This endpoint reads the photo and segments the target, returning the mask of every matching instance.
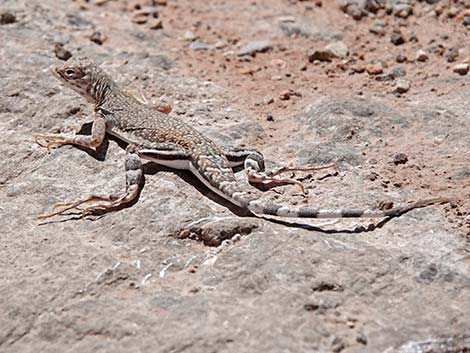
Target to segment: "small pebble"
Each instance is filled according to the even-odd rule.
[[[314,49],[308,52],[308,59],[310,63],[314,63],[316,61],[321,61],[319,62],[328,61],[326,62],[332,61],[332,59],[336,57],[334,53],[330,50],[316,50]]]
[[[217,41],[214,45],[214,48],[219,49],[223,49],[227,46],[227,42],[223,40],[219,40],[221,41]]]
[[[268,114],[266,118],[267,121],[272,122],[274,121],[274,118],[272,114]]]
[[[289,100],[291,96],[289,91],[284,91],[280,93],[279,98],[281,100]]]
[[[373,181],[377,180],[377,179],[379,175],[377,173],[373,172],[372,172],[368,175],[368,179],[371,181]]]
[[[341,41],[336,41],[329,44],[325,47],[325,51],[330,51],[335,57],[340,58],[346,58],[349,54],[349,49],[345,43]]]
[[[458,64],[453,67],[453,72],[457,73],[461,75],[465,75],[469,72],[470,66],[470,64],[464,63],[460,63],[462,64]]]
[[[413,12],[413,6],[406,1],[391,1],[389,6],[393,7],[392,8],[393,14],[397,17],[406,18],[410,16]]]
[[[54,53],[58,59],[65,61],[66,61],[73,56],[71,52],[63,47],[62,45],[58,44],[56,44],[54,48]]]
[[[451,47],[445,55],[445,59],[446,57],[447,62],[452,63],[450,62],[455,62],[459,55],[459,51],[458,48],[454,47],[452,49]]]
[[[399,66],[395,68],[392,71],[391,75],[395,78],[403,77],[406,76],[406,71],[403,67]]]
[[[384,36],[386,33],[385,29],[386,23],[387,22],[381,21],[377,21],[369,28],[369,32],[370,32],[377,35]]]
[[[198,40],[195,40],[189,44],[189,48],[196,51],[203,50],[208,50],[209,48],[209,46],[205,43]]]
[[[148,19],[148,15],[144,13],[137,13],[132,17],[132,21],[135,23],[139,24],[143,24],[147,23]]]
[[[379,63],[373,63],[375,64],[371,64],[367,65],[366,70],[369,75],[377,75],[382,73],[383,71],[383,65]]]
[[[427,52],[421,49],[417,51],[416,58],[417,61],[424,62],[428,60],[429,58]]]
[[[267,104],[271,104],[274,103],[275,99],[274,101],[274,98],[270,97],[266,97],[263,102],[263,103],[267,105]]]
[[[11,24],[15,22],[16,22],[16,16],[13,14],[9,12],[5,12],[0,15],[0,24],[3,25],[7,24]]]
[[[419,42],[419,40],[416,34],[415,33],[411,33],[409,37],[409,41],[412,42],[417,42],[415,43]]]
[[[240,49],[237,55],[241,56],[248,55],[254,56],[257,53],[264,53],[273,48],[273,45],[271,41],[267,40],[264,40],[260,41],[256,41],[250,42]]]
[[[104,42],[106,38],[101,32],[97,31],[96,31],[91,35],[90,40],[93,42],[99,45],[102,45]]]
[[[150,21],[149,29],[156,30],[161,29],[163,28],[163,24],[161,20],[159,19],[154,19]]]
[[[400,79],[398,80],[397,80],[394,91],[395,92],[402,94],[408,92],[410,88],[410,83],[408,80]]]
[[[366,67],[363,65],[359,65],[358,64],[350,66],[351,71],[354,73],[362,73],[366,71]]]
[[[186,31],[184,35],[184,38],[187,40],[192,41],[198,38],[197,37],[194,33],[195,32],[190,31]]]
[[[392,33],[391,37],[390,39],[393,44],[397,46],[405,43],[405,39],[401,31],[399,30],[394,30]]]
[[[363,334],[362,332],[357,335],[356,340],[357,342],[362,344],[365,345],[367,344],[367,338],[364,333]]]
[[[399,63],[403,63],[407,61],[407,57],[403,54],[398,54],[396,58],[396,61]]]
[[[470,16],[464,16],[464,18],[462,24],[467,27],[469,27],[470,25]]]
[[[393,158],[393,162],[395,165],[404,164],[408,162],[408,156],[404,153],[396,153]]]
[[[458,15],[460,11],[458,7],[453,6],[452,7],[451,6],[447,12],[447,16],[450,18],[452,18]]]
[[[320,306],[318,304],[314,303],[305,303],[303,307],[305,311],[314,311],[318,310]]]

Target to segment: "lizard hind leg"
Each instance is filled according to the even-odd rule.
[[[257,184],[268,185],[269,187],[273,187],[281,185],[290,184],[297,185],[303,194],[308,194],[303,184],[299,181],[292,178],[279,178],[281,174],[287,173],[316,171],[324,169],[336,167],[334,163],[322,166],[312,167],[293,167],[283,166],[270,171],[265,171],[265,163],[263,155],[259,152],[255,150],[234,150],[226,154],[227,158],[235,165],[240,164],[243,159],[244,166],[249,182],[253,184]]]
[[[303,184],[299,181],[292,178],[278,178],[277,176],[285,173],[306,172],[316,171],[336,167],[335,162],[330,164],[321,166],[313,167],[295,167],[283,166],[275,169],[271,171],[260,172],[254,171],[249,172],[249,169],[247,169],[247,173],[251,173],[251,175],[249,174],[250,181],[253,182],[269,183],[274,185],[293,184],[298,186],[304,195],[308,194],[308,193]]]
[[[126,176],[126,190],[122,194],[106,196],[99,196],[93,195],[84,199],[71,202],[61,202],[53,205],[53,212],[43,215],[38,216],[37,219],[41,220],[65,213],[66,212],[75,209],[80,211],[82,215],[86,215],[109,211],[111,211],[128,204],[135,200],[138,196],[140,191],[140,183],[143,174],[142,167],[142,162],[137,153],[138,149],[133,145],[129,145],[126,150],[126,160],[125,164]],[[78,207],[89,203],[96,203],[96,204],[82,208]]]

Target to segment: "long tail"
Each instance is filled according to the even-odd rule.
[[[263,204],[258,201],[251,201],[248,205],[248,209],[255,214],[262,214],[282,217],[305,218],[374,218],[397,217],[411,210],[437,204],[444,204],[449,202],[452,200],[445,198],[435,198],[433,199],[421,200],[405,206],[397,207],[385,210],[375,210],[369,209],[357,210],[347,209],[343,210],[337,209],[329,210],[323,209],[301,208],[292,208],[285,206],[273,204],[271,205]]]

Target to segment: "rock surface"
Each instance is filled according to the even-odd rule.
[[[68,2],[59,8],[54,0],[6,0],[2,4],[3,19],[0,26],[0,63],[9,70],[0,70],[0,126],[2,155],[0,167],[0,352],[7,352],[427,352],[465,352],[470,350],[470,269],[469,265],[470,153],[467,77],[456,74],[443,56],[431,50],[431,40],[446,43],[445,48],[456,48],[468,38],[467,29],[454,17],[427,15],[443,3],[391,1],[391,11],[380,0],[375,11],[369,1],[355,1],[360,14],[376,11],[387,23],[383,28],[387,36],[405,20],[405,35],[416,32],[429,57],[426,62],[402,61],[411,90],[401,97],[392,92],[396,79],[377,80],[365,73],[351,73],[350,66],[381,61],[386,74],[393,71],[398,54],[414,59],[418,47],[411,41],[396,47],[387,40],[380,43],[368,30],[376,19],[367,16],[359,22],[344,16],[337,2],[284,1],[226,2],[158,1],[159,7],[145,12],[163,22],[163,29],[149,29],[150,18],[139,24],[133,20],[135,10],[118,1]],[[124,188],[124,148],[112,138],[94,153],[67,146],[48,153],[31,139],[32,133],[88,131],[93,107],[57,81],[47,69],[69,55],[90,56],[131,92],[142,90],[151,104],[170,103],[172,111],[225,147],[252,146],[264,152],[269,168],[287,164],[338,164],[338,169],[297,175],[310,192],[305,198],[295,186],[287,185],[264,193],[268,202],[325,207],[369,207],[443,195],[462,199],[451,205],[415,210],[372,231],[364,231],[371,220],[343,220],[331,225],[316,221],[275,221],[243,217],[187,173],[146,165],[144,187],[138,201],[131,207],[96,218],[80,219],[74,214],[39,223],[34,217],[48,211],[54,202],[74,200],[93,193],[108,195]],[[349,48],[349,57],[315,65],[308,63],[306,48],[326,46],[339,33]],[[237,57],[241,44],[267,38],[273,49],[254,57]],[[228,43],[197,51],[188,48],[188,41],[197,39],[204,43]],[[298,35],[279,28],[280,22],[303,25]],[[413,17],[399,16],[399,4],[411,6]],[[89,40],[94,31],[107,34],[101,45]],[[467,47],[458,51],[462,61],[469,56]],[[280,92],[290,92],[288,101],[279,99]],[[242,171],[236,176],[245,183]],[[184,40],[187,31],[195,35]]]

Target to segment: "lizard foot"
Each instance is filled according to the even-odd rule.
[[[70,143],[66,137],[64,136],[52,134],[48,135],[49,134],[34,134],[33,137],[34,138],[36,143],[42,147],[46,147],[49,153],[51,150],[51,148],[57,148],[63,145],[70,144]]]
[[[298,171],[301,172],[316,171],[331,168],[335,168],[336,164],[335,163],[331,163],[331,164],[315,167],[292,167],[284,166],[267,173],[268,178],[269,177],[273,177],[284,173],[292,172],[293,173]]]
[[[106,213],[104,212],[115,210],[120,207],[128,204],[136,198],[139,192],[137,185],[136,187],[128,189],[130,190],[122,196],[110,196],[106,197],[96,196],[91,196],[85,199],[72,202],[61,202],[53,205],[53,212],[36,217],[37,220],[41,220],[65,213],[66,212],[74,209],[80,211],[83,216],[91,215],[99,213]],[[96,203],[98,204],[82,208],[80,206],[89,203]],[[56,209],[61,208],[60,211]]]
[[[36,219],[41,220],[49,218],[58,215],[62,214],[70,210],[75,209],[80,210],[83,215],[89,214],[85,211],[90,207],[83,209],[79,208],[79,206],[86,203],[102,201],[105,202],[112,202],[112,197],[107,197],[91,196],[89,198],[72,202],[65,202],[55,203],[53,206],[53,212],[43,215],[36,217]],[[57,211],[55,210],[59,208],[63,208]]]
[[[303,194],[307,196],[308,192],[302,182],[292,179],[287,179],[277,178],[265,176],[259,177],[252,176],[251,175],[250,180],[251,183],[260,184],[264,185],[270,188],[283,185],[289,184],[293,184],[298,186],[302,193]]]
[[[253,175],[249,178],[251,182],[258,183],[272,187],[278,185],[293,184],[298,186],[303,195],[307,195],[308,192],[302,182],[299,181],[292,178],[277,178],[281,174],[288,173],[301,172],[316,171],[324,169],[337,167],[335,163],[316,167],[290,167],[284,166],[276,169],[272,171],[267,172],[257,175]],[[293,178],[295,175],[293,173]]]

